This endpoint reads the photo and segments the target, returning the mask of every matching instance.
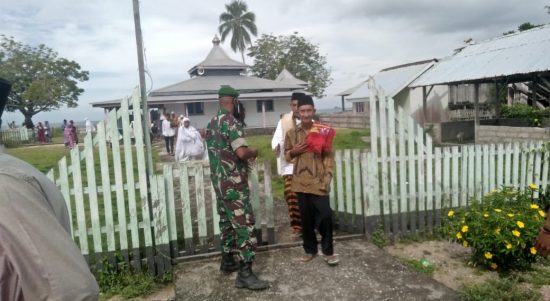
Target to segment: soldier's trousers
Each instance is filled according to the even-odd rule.
[[[249,197],[246,196],[237,200],[217,199],[217,207],[220,218],[219,222],[221,246],[223,252],[227,253],[231,252],[237,255],[238,259],[245,262],[252,262],[254,258],[257,242],[254,230],[255,219]]]

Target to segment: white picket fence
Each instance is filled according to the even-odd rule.
[[[72,148],[69,158],[63,157],[57,167],[46,174],[61,190],[70,214],[71,222],[71,233],[82,253],[92,266],[100,267],[104,259],[113,263],[121,259],[139,270],[145,262],[150,273],[161,274],[170,269],[174,258],[219,250],[219,228],[213,188],[209,180],[210,170],[207,162],[190,162],[183,164],[163,164],[159,173],[147,177],[139,90],[135,89],[133,96],[122,99],[120,110],[110,110],[107,120],[97,124],[97,133],[85,135],[83,149]],[[260,163],[250,175],[251,199],[256,216],[256,227],[260,242],[273,244],[275,240],[270,164]]]
[[[34,143],[35,141],[34,133],[33,129],[28,129],[24,127],[19,127],[21,128],[0,130],[0,144],[13,145],[18,145],[23,144]]]
[[[467,145],[451,147],[433,147],[431,137],[400,107],[396,107],[392,98],[386,97],[371,79],[369,88],[375,101],[370,101],[371,125],[371,149],[361,163],[365,181],[364,189],[365,213],[367,230],[372,231],[382,224],[386,232],[401,233],[429,230],[440,224],[441,208],[466,206],[474,198],[478,199],[493,190],[507,186],[524,189],[532,182],[542,189],[546,189],[548,182],[548,154],[544,142],[517,143],[479,145]]]

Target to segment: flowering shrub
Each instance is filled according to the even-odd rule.
[[[483,197],[481,202],[475,202],[467,207],[447,210],[447,222],[443,228],[444,232],[456,242],[473,249],[471,261],[474,265],[481,265],[493,270],[523,269],[528,268],[536,259],[535,239],[544,221],[545,213],[539,204],[533,203],[532,192],[537,188],[531,184],[528,190],[522,192],[509,188],[505,188],[500,191],[495,191]]]

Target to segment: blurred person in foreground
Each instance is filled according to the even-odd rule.
[[[546,215],[545,223],[544,224],[540,230],[535,243],[535,247],[537,250],[537,254],[541,255],[543,257],[547,257],[550,253],[550,218],[549,213],[550,209],[550,205],[547,205],[545,209]]]
[[[35,168],[22,161],[4,153],[0,144],[0,296],[1,301],[41,300],[59,300],[64,301],[99,300],[99,288],[84,259],[70,235],[70,220],[63,196],[54,184]],[[0,78],[0,117],[4,108],[10,88],[10,83]]]

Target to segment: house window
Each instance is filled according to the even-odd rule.
[[[260,113],[262,112],[262,104],[265,104],[265,112],[272,112],[274,111],[274,107],[273,100],[271,99],[267,100],[257,100],[257,112]]]
[[[449,91],[450,89],[450,103],[454,103],[473,102],[474,98],[474,86],[472,85],[468,85],[464,84],[462,85],[451,85]]]
[[[187,103],[186,105],[187,115],[191,116],[192,115],[204,115],[204,103],[200,102],[195,102],[193,103]]]
[[[363,113],[364,111],[364,103],[362,102],[359,102],[355,103],[355,112],[359,113]]]

